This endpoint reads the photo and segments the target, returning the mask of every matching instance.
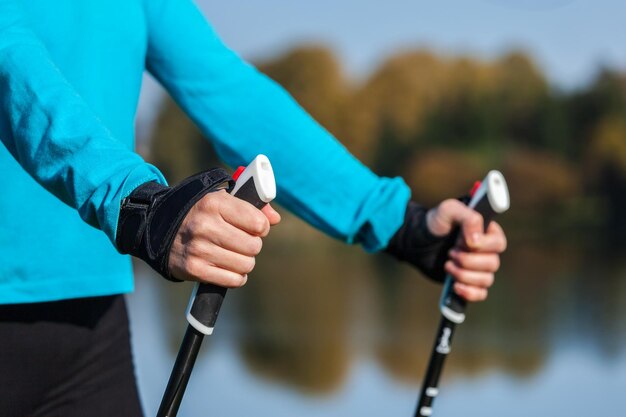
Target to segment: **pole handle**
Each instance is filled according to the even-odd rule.
[[[510,200],[507,185],[503,175],[499,171],[491,170],[477,188],[475,188],[468,206],[482,215],[484,222],[484,227],[486,231],[490,223],[496,215],[505,212],[510,207]],[[465,319],[466,300],[453,291],[454,278],[449,274],[446,278],[440,301],[440,310],[443,316],[449,320],[457,324],[462,323]]]
[[[252,204],[257,208],[261,209],[275,198],[276,192],[275,180],[272,168],[268,158],[264,155],[258,155],[244,170],[241,166],[233,175],[236,182],[231,194]],[[222,303],[227,292],[226,288],[211,284],[195,284],[186,312],[186,318],[190,325],[200,332],[206,335],[212,334]]]

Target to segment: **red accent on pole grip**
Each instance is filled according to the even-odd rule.
[[[470,197],[473,197],[476,192],[480,187],[481,185],[481,181],[476,181],[473,186],[470,192]]]
[[[236,182],[241,174],[242,174],[246,167],[242,166],[239,166],[233,174],[232,173],[232,177]]]

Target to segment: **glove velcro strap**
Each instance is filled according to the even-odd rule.
[[[226,171],[220,168],[216,168],[193,175],[174,187],[168,187],[152,182],[141,185],[122,201],[116,241],[120,253],[128,253],[145,261],[154,269],[166,278],[173,281],[179,281],[172,277],[168,269],[169,259],[169,254],[180,225],[191,208],[207,193],[223,189],[230,191],[234,186],[234,181]]]

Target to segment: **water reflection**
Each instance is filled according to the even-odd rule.
[[[350,293],[354,285],[354,266],[333,249],[340,249],[333,246],[319,245],[317,239],[303,239],[299,245],[288,239],[282,239],[280,234],[277,239],[271,240],[265,250],[273,255],[259,257],[255,280],[251,280],[250,290],[242,294],[240,308],[242,330],[238,336],[242,352],[247,364],[255,371],[265,376],[280,380],[305,390],[316,391],[332,391],[343,381],[349,364]]]
[[[338,395],[366,358],[396,383],[414,390],[423,375],[438,320],[437,305],[440,287],[421,278],[411,269],[379,256],[371,256],[326,238],[288,215],[267,241],[248,285],[243,289],[230,292],[213,340],[225,340],[232,345],[251,377],[306,394]],[[620,364],[625,354],[626,328],[626,257],[589,242],[572,240],[540,243],[524,240],[511,242],[489,302],[471,306],[467,321],[459,328],[444,377],[444,383],[467,386],[467,380],[488,381],[490,375],[504,375],[508,378],[531,381],[550,368],[550,362],[573,350],[608,364]],[[191,287],[158,282],[155,289],[170,357],[177,351],[185,324],[182,313]],[[140,280],[151,279],[144,268],[139,268]],[[215,346],[208,345],[205,351],[212,352]],[[574,380],[586,377],[572,374]]]

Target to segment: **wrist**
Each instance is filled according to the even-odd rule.
[[[410,263],[430,278],[437,281],[443,281],[445,277],[443,266],[447,258],[447,251],[453,246],[454,240],[449,234],[439,235],[434,234],[429,226],[429,218],[433,218],[436,209],[430,210],[410,200],[407,206],[404,222],[391,239],[385,251],[399,260]]]
[[[145,183],[138,187],[126,198],[121,202],[116,241],[118,251],[140,258],[167,279],[177,281],[171,274],[169,268],[169,255],[178,230],[187,213],[203,196],[210,192],[226,188],[232,188],[234,181],[223,169],[215,169],[203,172],[188,178],[175,187],[167,187],[154,182]]]

